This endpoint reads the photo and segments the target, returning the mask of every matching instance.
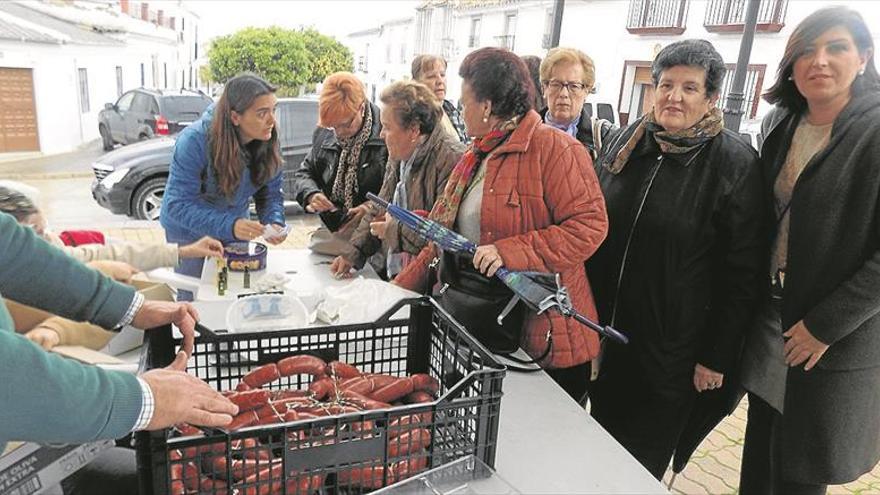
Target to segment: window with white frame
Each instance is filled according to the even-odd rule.
[[[480,34],[482,17],[471,17],[470,32],[468,43],[468,47],[471,48],[478,47],[480,43]]]

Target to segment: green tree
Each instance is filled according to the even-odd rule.
[[[322,34],[312,28],[300,31],[312,60],[309,83],[320,83],[330,74],[341,71],[351,71],[353,67],[353,55],[347,47],[333,38]]]
[[[353,69],[353,57],[349,49],[334,39],[312,29],[290,30],[277,27],[264,28],[246,28],[235,33],[215,39],[208,50],[210,80],[223,83],[242,71],[254,72],[279,87],[279,96],[297,96],[304,86],[320,82],[328,75],[334,72]]]

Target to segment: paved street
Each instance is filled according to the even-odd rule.
[[[139,221],[113,214],[97,205],[91,197],[90,186],[92,179],[88,164],[102,153],[98,150],[89,148],[73,153],[12,162],[0,163],[0,179],[14,178],[40,190],[40,202],[53,229],[58,231],[70,228],[100,229],[112,239],[136,242],[164,242],[164,234],[157,222]],[[744,399],[734,414],[727,418],[711,433],[695,453],[684,471],[678,475],[672,488],[672,493],[689,494],[732,494],[738,492],[738,481],[748,402]],[[272,248],[300,248],[307,246],[308,234],[317,227],[317,217],[313,215],[300,215],[287,218],[293,229],[284,245]],[[880,467],[859,480],[845,485],[831,487],[828,494],[880,494]],[[668,472],[664,480],[668,483],[670,476]]]

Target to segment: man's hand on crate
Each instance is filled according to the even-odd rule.
[[[188,355],[192,354],[194,346],[195,322],[199,319],[197,310],[190,304],[165,301],[145,300],[139,311],[135,315],[131,325],[137,328],[148,329],[171,323],[178,327],[183,336],[183,350]]]
[[[167,368],[148,371],[141,376],[150,387],[154,399],[155,407],[152,418],[146,429],[151,430],[161,429],[180,423],[187,423],[200,426],[222,427],[228,425],[238,412],[238,407],[203,381],[185,372],[189,354],[180,351],[173,363]]]

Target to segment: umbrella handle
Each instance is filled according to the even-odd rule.
[[[610,326],[602,326],[596,323],[579,313],[575,312],[572,316],[578,321],[594,330],[601,335],[621,344],[628,344],[629,341],[628,337]]]

